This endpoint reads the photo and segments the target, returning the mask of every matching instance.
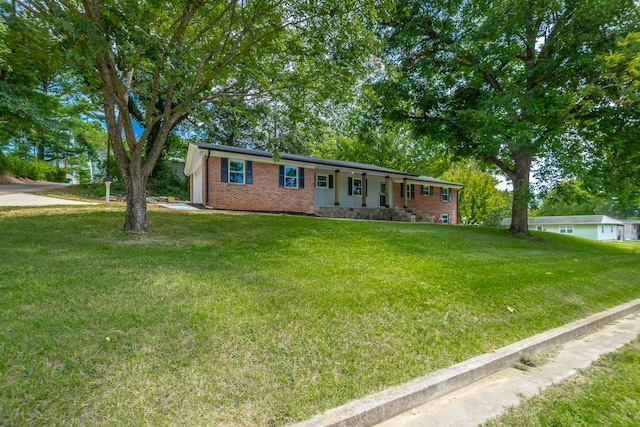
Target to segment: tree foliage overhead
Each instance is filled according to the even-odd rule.
[[[341,82],[349,82],[359,73],[364,53],[371,45],[365,23],[374,11],[374,5],[350,0],[330,0],[313,2],[248,0],[238,1],[207,0],[146,2],[142,1],[89,0],[57,2],[25,0],[22,4],[33,17],[45,21],[63,37],[67,58],[77,72],[82,72],[89,87],[94,88],[102,98],[109,135],[127,191],[127,217],[124,230],[147,231],[145,186],[170,132],[199,108],[215,109],[217,105],[228,105],[228,100],[241,99],[252,101],[287,90],[295,91],[301,88],[326,83],[339,87]]]
[[[586,113],[607,102],[602,89],[604,72],[599,56],[615,48],[616,37],[638,24],[633,0],[586,1],[537,0],[485,1],[468,0],[448,1],[400,0],[396,11],[390,15],[381,30],[388,43],[386,62],[392,76],[376,86],[388,101],[388,114],[398,120],[411,122],[418,134],[430,134],[458,155],[472,157],[500,168],[513,182],[512,231],[528,234],[527,209],[531,195],[529,182],[532,163],[544,158],[551,158],[557,153],[563,153],[580,139],[576,137]]]

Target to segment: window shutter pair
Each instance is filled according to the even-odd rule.
[[[229,170],[228,162],[228,158],[221,158],[221,182],[228,182]],[[252,184],[252,161],[245,161],[245,184]]]
[[[304,187],[304,168],[298,168],[297,170],[298,188],[303,189]],[[280,165],[278,166],[279,170],[279,187],[284,187],[285,185],[285,167],[284,165]]]
[[[433,186],[429,186],[421,185],[421,194],[425,196],[433,196]]]

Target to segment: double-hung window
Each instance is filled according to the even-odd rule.
[[[452,201],[452,192],[451,188],[441,187],[440,196],[440,201],[443,202],[447,202]]]
[[[284,188],[298,188],[298,168],[285,166],[284,169]]]
[[[244,161],[229,160],[229,183],[244,184],[245,182],[245,165]]]
[[[329,188],[328,177],[327,175],[323,175],[320,174],[316,175],[316,187],[319,188]]]
[[[360,179],[353,179],[352,184],[352,195],[357,196],[361,196],[362,194],[362,180]]]
[[[440,217],[440,223],[443,224],[449,224],[451,220],[450,217],[450,215],[446,214],[441,214]]]
[[[433,194],[433,186],[422,185],[421,188],[421,195],[426,196],[432,196]]]
[[[304,168],[293,167],[284,165],[278,165],[279,183],[279,187],[285,188],[296,189],[304,189],[304,174],[305,176]]]
[[[221,182],[239,184],[253,184],[253,161],[232,160],[227,158],[221,158]]]

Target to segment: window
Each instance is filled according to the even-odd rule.
[[[244,184],[245,182],[245,174],[244,161],[229,160],[229,183]]]
[[[298,169],[294,167],[290,167],[286,166],[284,168],[284,173],[285,177],[284,186],[286,188],[298,188]]]
[[[424,196],[432,196],[433,194],[433,186],[429,186],[423,185],[421,187],[421,194]]]
[[[445,224],[449,224],[450,222],[450,215],[446,214],[441,214],[440,217],[440,223]]]
[[[328,176],[326,175],[316,175],[316,187],[319,188],[329,188]]]
[[[352,182],[352,195],[357,196],[361,196],[362,194],[362,180],[360,179],[353,179]]]
[[[449,188],[441,187],[440,196],[440,201],[443,202],[447,202],[452,201],[452,190]]]
[[[406,187],[407,195],[407,199],[414,199],[415,197],[415,185],[413,184],[407,184]],[[401,197],[404,198],[405,188],[404,182],[400,184],[401,193]]]
[[[572,225],[568,225],[566,226],[560,226],[560,233],[563,234],[573,234],[574,230]]]

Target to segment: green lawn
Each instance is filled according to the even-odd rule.
[[[123,207],[111,206],[107,212],[97,207],[65,209],[0,210],[0,425],[244,425],[277,426],[303,420],[333,407],[621,303],[640,297],[640,252],[630,246],[600,243],[544,233],[545,240],[516,239],[503,231],[484,228],[329,220],[305,217],[150,211],[150,235],[135,237],[122,234]]]
[[[529,427],[560,426],[640,426],[640,341],[636,341],[618,351],[605,355],[591,366],[572,377],[545,389],[542,393],[524,401],[521,405],[509,409],[501,416],[483,425],[487,427],[525,426]]]

